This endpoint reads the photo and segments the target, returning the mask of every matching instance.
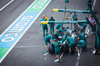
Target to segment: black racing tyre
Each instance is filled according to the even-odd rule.
[[[53,44],[49,44],[48,46],[48,50],[50,54],[54,54],[55,52]]]

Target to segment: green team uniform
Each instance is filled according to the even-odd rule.
[[[79,45],[78,46],[84,49],[85,47],[86,49],[86,44],[84,40],[80,40],[79,43]]]
[[[69,43],[69,48],[71,48],[73,47],[71,46],[76,47],[75,44],[75,43],[72,37],[68,37],[67,40],[70,44]]]
[[[79,39],[82,40],[86,41],[86,36],[85,38],[86,33],[80,33],[77,37],[81,38]]]
[[[93,6],[89,4],[91,3],[92,5],[92,0],[89,0],[87,1],[88,7],[86,10],[90,9],[88,8],[91,7]]]
[[[58,30],[62,36],[64,33],[65,32],[67,32],[65,30],[59,29]]]
[[[63,27],[62,24],[57,24],[56,27],[57,31],[60,27]]]
[[[60,32],[65,32],[65,30],[59,29],[57,30]]]
[[[82,32],[83,30],[84,32],[87,26],[86,23],[77,23],[82,26],[83,26]]]
[[[54,40],[55,39],[51,36],[53,35],[49,35],[44,38],[45,42],[45,45],[47,45],[47,43],[51,43],[50,40],[50,39]]]
[[[61,43],[57,42],[54,42],[53,45],[55,49],[55,55],[61,54],[60,53],[60,45],[59,44]]]
[[[79,16],[77,15],[73,15],[72,18],[73,16],[73,21],[77,21],[78,19],[75,18]],[[74,27],[76,24],[77,23],[74,23]]]
[[[46,35],[48,35],[48,29],[47,24],[42,24],[43,36],[44,38],[45,34],[45,29],[46,31]],[[47,21],[45,18],[43,19],[40,20],[42,21]]]
[[[54,24],[50,24],[50,32],[51,34],[54,33]],[[50,17],[49,21],[55,21],[54,17],[52,20]]]

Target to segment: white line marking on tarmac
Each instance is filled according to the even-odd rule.
[[[92,8],[93,12],[94,11],[96,3],[96,0],[94,0]]]
[[[48,53],[45,53],[44,56],[48,55]]]
[[[4,6],[0,9],[0,11],[1,11],[13,2],[15,0],[12,0],[9,2]]]
[[[46,57],[45,60],[47,59]]]
[[[79,64],[80,56],[79,57],[78,55],[77,60],[76,66],[80,65]]]
[[[7,52],[0,61],[0,64],[2,62],[4,58],[8,55],[8,52],[9,54],[11,50],[21,38],[29,28],[34,22],[37,18],[42,12],[51,1],[51,0],[47,3],[47,4],[41,11],[37,16],[28,27],[19,38],[13,45]],[[33,3],[35,3],[36,0],[22,13],[10,26],[1,34],[0,38],[12,25],[24,14],[27,10],[28,9],[33,5]]]
[[[64,53],[65,52],[63,52],[60,57],[60,59],[63,57]]]
[[[79,66],[80,54],[81,56],[81,50],[78,50],[78,55],[77,59],[76,66]]]

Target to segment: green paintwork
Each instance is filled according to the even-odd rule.
[[[50,0],[47,0],[45,3],[45,0],[36,0],[34,3],[26,12],[38,12],[42,10],[46,5],[48,3],[49,3]]]
[[[9,49],[10,48],[0,48],[0,61],[1,59]]]

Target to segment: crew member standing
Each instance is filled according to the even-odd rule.
[[[76,21],[78,20],[78,16],[75,11],[73,16],[72,14],[71,20]],[[78,24],[74,23],[74,27]]]
[[[52,24],[50,24],[50,34],[54,34],[54,23]],[[54,21],[56,20],[52,17],[48,20],[50,21]]]
[[[42,24],[43,36],[44,38],[45,36],[45,29],[46,31],[46,35],[48,35],[48,29],[47,24]],[[47,21],[44,15],[43,14],[41,21]]]
[[[88,9],[92,8],[92,0],[87,0],[88,8],[85,10],[90,10]]]

